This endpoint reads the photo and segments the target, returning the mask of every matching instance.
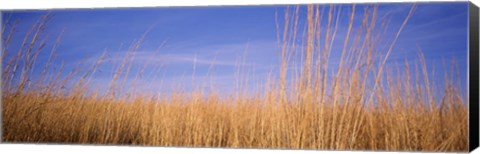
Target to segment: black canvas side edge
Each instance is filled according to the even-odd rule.
[[[471,2],[469,2],[469,151],[471,152],[479,146],[479,10],[477,6]]]

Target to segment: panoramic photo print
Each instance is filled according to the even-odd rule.
[[[465,152],[469,150],[468,41],[469,2],[420,2],[416,3],[359,3],[337,4],[167,7],[28,10],[2,10],[1,38],[2,142],[15,143],[70,144],[176,147],[333,150]]]

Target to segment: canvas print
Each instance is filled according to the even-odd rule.
[[[82,144],[136,146],[279,149],[387,151],[405,151],[466,152],[469,148],[468,46],[469,2],[421,2],[415,3],[368,3],[234,6],[195,6],[173,7],[81,9],[21,10],[2,11],[1,85],[2,95],[2,141],[12,143]]]

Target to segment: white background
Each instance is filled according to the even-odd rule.
[[[425,1],[427,0],[346,0],[342,1],[324,0],[227,0],[220,1],[218,0],[182,0],[166,1],[144,0],[0,0],[0,10],[11,10],[41,9],[64,8],[101,8],[124,7],[141,7],[164,6],[190,6],[223,5],[245,5],[274,4],[294,4],[317,3],[353,3],[376,2],[404,2]],[[354,151],[326,151],[304,150],[278,150],[256,149],[231,149],[209,148],[184,148],[150,147],[116,146],[103,146],[81,145],[24,144],[1,143],[0,146],[0,154],[15,153],[46,153],[50,154],[59,153],[103,153],[128,154],[133,153],[137,154],[150,153],[223,153],[234,154],[247,153],[251,154],[258,153],[266,154],[269,153],[275,154],[294,153],[302,153],[306,154],[315,153],[398,153],[406,153],[404,152],[376,152]],[[479,0],[471,0],[479,7]],[[473,153],[480,153],[478,149]],[[434,0],[437,1],[448,1],[446,0]]]

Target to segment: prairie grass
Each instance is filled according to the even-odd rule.
[[[26,35],[19,51],[7,51],[15,27],[13,22],[7,22],[12,29],[2,29],[3,44],[2,55],[2,138],[4,142],[144,145],[153,146],[256,148],[355,150],[436,151],[466,151],[468,147],[468,114],[466,102],[461,95],[459,84],[449,74],[445,74],[445,82],[430,81],[425,59],[419,48],[420,65],[389,67],[387,61],[403,28],[414,13],[413,6],[393,39],[383,37],[388,21],[378,22],[376,6],[369,7],[360,18],[360,23],[355,23],[355,4],[350,7],[352,13],[341,16],[339,7],[332,5],[328,8],[308,4],[304,24],[300,23],[300,6],[288,7],[283,17],[283,25],[277,23],[280,63],[278,77],[270,77],[262,93],[247,95],[240,93],[227,97],[216,91],[207,93],[201,88],[191,93],[175,91],[168,95],[146,94],[122,95],[117,89],[134,89],[125,84],[128,73],[139,74],[143,72],[130,72],[133,58],[127,54],[119,66],[110,84],[110,91],[104,94],[95,91],[88,93],[88,86],[104,56],[100,57],[91,67],[74,69],[68,76],[61,76],[63,64],[51,64],[56,54],[56,46],[47,52],[40,37],[50,15],[43,16]],[[342,50],[332,51],[332,44],[340,29],[346,32]],[[49,59],[44,68],[34,67],[38,54],[49,54]],[[333,67],[329,63],[332,52],[341,53],[338,66]],[[128,52],[135,52],[143,41],[143,37],[133,44]],[[339,18],[348,16],[347,26],[340,25]],[[32,69],[42,69],[40,77],[31,75]],[[445,84],[445,91],[438,93],[438,84]],[[389,44],[378,43],[383,39],[390,39]],[[302,69],[289,69],[298,65]],[[353,24],[359,24],[359,28],[354,28]],[[60,43],[60,36],[56,44]]]

